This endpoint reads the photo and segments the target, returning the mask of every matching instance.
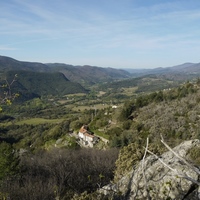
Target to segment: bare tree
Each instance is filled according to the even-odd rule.
[[[2,92],[2,96],[0,96],[0,104],[6,104],[10,105],[15,98],[19,96],[20,95],[16,93],[12,93],[12,86],[17,79],[17,74],[15,74],[15,75],[11,82],[10,83],[6,77],[5,80],[5,84],[1,85],[0,88],[2,90],[1,94]]]

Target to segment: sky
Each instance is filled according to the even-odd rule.
[[[168,67],[182,64],[186,62],[200,63],[200,0],[0,0],[0,55],[10,57],[22,61],[49,63],[63,63],[75,65],[89,65],[103,67],[122,68],[147,68]]]

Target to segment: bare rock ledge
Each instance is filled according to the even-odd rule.
[[[100,189],[99,192],[105,195],[111,196],[118,194],[122,197],[121,199],[131,200],[150,199],[160,200],[164,199],[183,200],[196,200],[200,199],[200,183],[199,178],[200,176],[198,167],[194,166],[190,166],[182,160],[175,155],[172,151],[168,151],[158,157],[151,155],[147,157],[137,165],[136,165],[132,171],[121,179],[118,183],[114,184],[110,184]],[[186,159],[188,151],[193,147],[200,147],[200,140],[189,140],[191,141],[186,141],[172,149],[182,158]]]

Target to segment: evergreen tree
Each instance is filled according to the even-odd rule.
[[[3,143],[0,143],[0,180],[7,176],[15,174],[17,172],[19,161],[18,157],[16,156],[14,150],[10,144],[5,142],[1,142]]]

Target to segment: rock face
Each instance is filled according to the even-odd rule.
[[[116,184],[111,184],[104,187],[99,191],[105,195],[114,195],[120,194],[121,199],[133,200],[146,199],[153,199],[157,200],[162,199],[190,200],[194,199],[196,200],[200,199],[200,181],[198,182],[200,175],[198,167],[190,166],[181,159],[176,156],[172,151],[168,151],[160,156],[151,155],[147,157],[136,166],[134,168],[129,174],[124,177]],[[173,149],[180,157],[186,159],[188,151],[193,147],[200,147],[200,140],[190,140],[182,143]]]

